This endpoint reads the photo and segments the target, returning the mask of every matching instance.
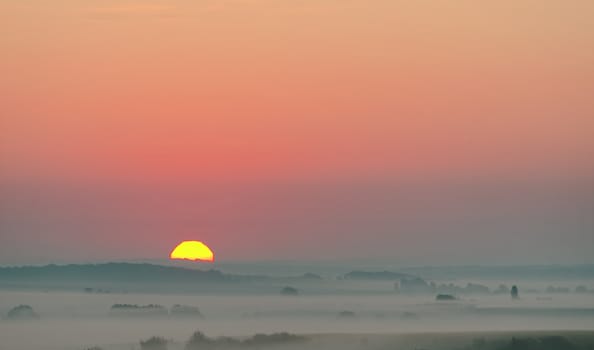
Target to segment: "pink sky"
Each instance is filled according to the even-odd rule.
[[[472,1],[315,0],[294,1],[220,1],[10,0],[0,3],[0,137],[0,263],[163,257],[180,238],[206,240],[221,259],[257,259],[394,258],[417,262],[473,262],[477,259],[552,262],[594,262],[593,184],[594,115],[594,3],[590,1],[503,1],[489,4]],[[525,253],[534,246],[539,253]]]

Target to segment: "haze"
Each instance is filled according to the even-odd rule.
[[[0,0],[0,348],[15,350],[298,350],[302,349],[553,350],[594,350],[594,2],[586,0],[460,1],[425,0]],[[195,242],[178,254],[169,254],[182,241]]]
[[[385,258],[410,263],[577,263],[594,262],[593,183],[594,4],[590,1],[535,1],[484,3],[469,1],[234,1],[57,1],[9,0],[0,4],[0,76],[1,160],[0,263],[11,264],[164,258],[177,241],[200,238],[211,245],[221,260],[309,260]]]

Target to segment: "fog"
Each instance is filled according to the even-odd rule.
[[[437,333],[436,338],[458,333],[459,347],[485,332],[491,336],[497,331],[500,338],[515,332],[547,331],[554,335],[566,335],[579,330],[590,331],[594,328],[594,285],[591,280],[540,280],[510,281],[520,287],[520,298],[514,301],[508,293],[496,293],[499,284],[509,281],[491,280],[486,281],[472,280],[436,281],[438,288],[441,282],[464,286],[468,283],[484,283],[489,293],[460,293],[451,301],[436,301],[436,293],[407,293],[403,283],[399,292],[393,280],[350,280],[343,277],[307,280],[302,278],[261,278],[260,280],[198,283],[203,289],[191,289],[192,283],[155,282],[142,284],[113,281],[93,281],[45,284],[41,279],[17,282],[0,281],[0,313],[5,317],[0,322],[0,336],[2,348],[18,350],[49,349],[86,349],[97,346],[103,349],[123,349],[140,348],[139,341],[154,336],[167,338],[169,349],[182,349],[190,336],[198,330],[213,338],[224,336],[244,340],[258,333],[268,334],[286,332],[307,337],[307,343],[280,345],[298,348],[346,348],[379,348],[400,342],[412,341],[415,348],[424,344],[432,348],[420,334]],[[6,316],[16,305],[29,305],[36,315],[28,319],[11,319]],[[175,305],[198,307],[200,313],[179,315],[166,311]],[[161,305],[164,313],[138,312],[143,305]],[[130,311],[114,312],[114,304],[135,306]],[[282,287],[291,285],[298,295],[281,295]],[[389,334],[394,338],[381,340]],[[575,288],[584,285],[585,291]],[[267,348],[260,344],[255,348]]]

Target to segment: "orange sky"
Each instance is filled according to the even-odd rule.
[[[159,215],[165,219],[155,224],[167,233],[155,232],[135,256],[156,256],[163,245],[185,239],[188,232],[204,232],[233,258],[266,258],[268,249],[246,253],[232,242],[258,245],[296,221],[304,225],[302,231],[322,233],[322,241],[330,246],[340,237],[358,237],[358,225],[326,226],[307,215],[282,220],[294,210],[294,185],[315,197],[323,187],[332,199],[322,207],[329,212],[350,187],[358,188],[371,203],[380,197],[368,187],[387,186],[451,187],[466,184],[482,187],[532,183],[549,199],[561,193],[570,197],[592,181],[594,132],[594,1],[500,1],[489,4],[472,1],[316,0],[285,1],[269,0],[150,1],[102,0],[7,0],[0,3],[0,179],[14,200],[8,201],[1,240],[14,252],[44,234],[29,232],[48,227],[58,242],[71,241],[77,247],[100,240],[106,232],[121,231],[136,241],[144,228],[110,210],[117,197],[96,199],[102,188],[117,193],[123,188],[140,193],[162,191],[169,202],[138,210],[139,221]],[[178,200],[180,188],[199,190],[208,186],[210,204],[231,201],[230,212],[204,215],[218,224],[185,221],[167,208],[196,203]],[[566,203],[548,238],[554,242],[559,227],[573,232],[572,246],[579,247],[594,240],[587,225],[575,221],[577,202],[592,204],[592,196]],[[377,246],[370,243],[364,254],[390,255],[381,246],[401,243],[397,236],[410,228],[388,214],[379,221]],[[89,213],[65,220],[77,202],[68,193],[81,186],[90,190],[82,202],[105,209],[94,230],[81,234]],[[233,191],[249,192],[268,184],[292,195],[267,194],[270,202],[234,201]],[[325,217],[324,222],[340,221],[341,215],[366,217],[376,206],[354,207]],[[287,237],[287,244],[275,243],[276,256],[310,243]],[[95,257],[115,258],[123,254],[106,241]],[[250,231],[250,243],[241,233],[244,216],[259,223]],[[542,228],[532,228],[528,219],[515,229],[537,236]],[[249,215],[255,204],[270,207],[272,218],[261,212]],[[413,214],[435,217],[442,209],[423,208]],[[58,247],[48,253],[48,259],[57,258],[64,250]],[[495,204],[484,211],[491,215],[506,204]],[[527,210],[545,213],[536,200]],[[480,218],[486,213],[469,212],[464,217]],[[131,199],[124,206],[137,209],[139,203]],[[372,223],[362,219],[360,226],[374,230]],[[382,209],[389,213],[398,206],[392,202]],[[583,251],[578,259],[592,259],[591,253]],[[437,224],[424,232],[439,232]],[[347,239],[344,248],[356,246]],[[422,246],[410,238],[407,244]],[[509,202],[517,202],[510,191]]]

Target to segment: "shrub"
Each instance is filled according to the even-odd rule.
[[[218,337],[215,341],[216,344],[224,348],[230,348],[239,346],[241,343],[240,341],[234,338],[228,337],[222,336],[224,337]]]
[[[243,343],[246,345],[265,345],[274,344],[291,343],[302,342],[308,339],[304,337],[292,334],[285,332],[275,333],[269,335],[265,334],[255,334],[252,338],[246,339]]]
[[[204,333],[197,330],[186,343],[185,350],[223,349],[238,349],[244,347],[276,345],[290,343],[302,342],[308,339],[305,337],[296,335],[285,332],[269,334],[256,334],[253,336],[242,341],[229,337],[220,337],[215,339],[207,337]]]
[[[154,337],[152,337],[143,341],[142,339],[140,342],[140,349],[143,350],[167,350],[167,341],[165,338],[152,336]]]
[[[196,350],[201,349],[207,346],[212,345],[213,341],[213,340],[209,338],[203,333],[199,331],[195,331],[190,338],[186,343],[185,348],[187,350]]]
[[[171,315],[176,316],[180,316],[193,317],[202,318],[203,317],[198,307],[193,306],[189,306],[177,304],[176,304],[172,306],[170,311]]]
[[[299,292],[296,288],[288,286],[282,288],[280,293],[282,294],[280,295],[292,295],[290,296],[298,295],[299,293]]]
[[[438,294],[436,297],[436,301],[452,301],[457,299],[452,295],[448,294]]]
[[[155,304],[142,305],[132,304],[115,304],[111,306],[110,314],[114,315],[131,316],[147,316],[168,315],[168,310],[161,305]]]
[[[561,336],[544,336],[546,337],[532,338],[524,338],[512,337],[512,339],[507,341],[500,339],[490,341],[486,341],[484,338],[474,339],[474,340],[471,346],[464,348],[468,350],[575,350],[579,348],[566,338]]]
[[[17,319],[35,319],[39,317],[35,312],[31,306],[27,305],[18,305],[10,310],[7,314],[7,318],[10,319],[16,320]]]

